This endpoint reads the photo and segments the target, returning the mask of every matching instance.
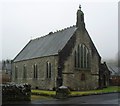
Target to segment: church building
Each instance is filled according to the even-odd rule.
[[[33,89],[40,89],[51,90],[63,85],[68,87],[73,90],[86,90],[95,89],[99,88],[100,84],[100,71],[101,57],[98,52],[90,37],[88,32],[85,27],[84,18],[84,14],[81,9],[81,7],[80,6],[77,12],[77,18],[76,25],[71,26],[53,33],[54,32],[51,32],[47,35],[42,37],[31,40],[28,43],[13,60],[13,64],[12,81],[16,83],[29,83]]]

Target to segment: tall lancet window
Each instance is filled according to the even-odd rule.
[[[19,78],[18,77],[18,68],[19,67],[15,66],[15,79]]]
[[[36,79],[38,78],[38,68],[37,64],[34,64],[33,69],[33,78]]]
[[[74,66],[77,67],[77,53],[75,49],[74,56]]]
[[[80,46],[78,44],[77,51],[77,55],[78,55],[77,57],[78,59],[77,58],[78,64],[77,66],[80,67]]]
[[[46,78],[51,78],[52,70],[52,64],[50,62],[46,62]]]
[[[23,79],[25,79],[26,81],[27,75],[27,70],[26,65],[23,65]]]
[[[75,66],[74,64],[75,68],[88,68],[91,66],[89,65],[90,61],[89,63],[90,59],[88,58],[90,58],[89,54],[89,50],[88,49],[84,44],[81,44],[77,46],[77,48],[74,53],[74,62]]]

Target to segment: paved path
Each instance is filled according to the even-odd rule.
[[[85,105],[90,106],[98,106],[102,104],[102,106],[120,106],[120,105],[117,105],[120,103],[120,99],[119,96],[120,98],[120,93],[114,93],[110,94],[96,95],[87,96],[79,97],[73,97],[66,99],[61,100],[57,99],[49,99],[45,100],[47,99],[43,100],[44,99],[40,100],[42,99],[38,100],[34,100],[28,103],[23,102],[25,103],[20,102],[19,105],[15,104],[11,104],[11,106],[25,106],[23,105],[28,106],[37,106],[35,105],[40,106],[38,105],[42,106],[46,106],[47,103],[48,105],[47,106],[52,106],[50,105],[55,106],[63,106],[63,104],[67,105],[68,106],[76,106],[74,105],[79,106],[87,106]],[[9,106],[8,104],[7,106]]]
[[[109,94],[97,95],[86,96],[80,97],[72,97],[67,99],[59,100],[57,99],[45,101],[32,101],[32,104],[116,104],[120,103],[119,100],[120,102],[120,97],[119,99],[120,93],[119,94],[117,93],[111,93],[113,94]]]

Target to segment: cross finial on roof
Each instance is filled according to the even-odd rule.
[[[81,5],[79,5],[79,9],[81,10]]]

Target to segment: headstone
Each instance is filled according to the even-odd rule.
[[[70,89],[69,91],[68,87],[64,86],[60,86],[56,91],[56,98],[61,99],[68,98],[68,97],[70,93]]]

